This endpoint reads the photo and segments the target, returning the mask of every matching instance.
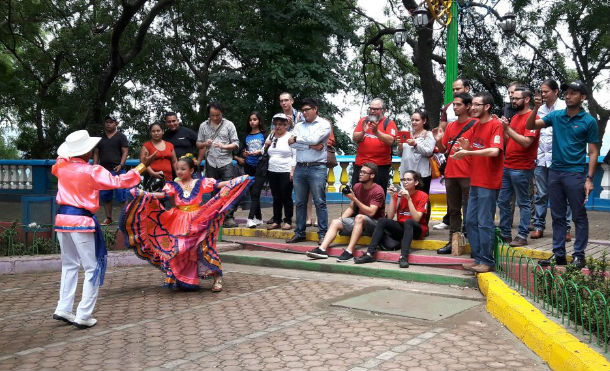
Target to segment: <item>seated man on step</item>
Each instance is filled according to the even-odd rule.
[[[348,246],[337,260],[339,262],[346,262],[353,258],[353,254],[354,248],[359,238],[363,235],[371,236],[375,228],[378,219],[384,215],[385,211],[385,196],[383,188],[374,182],[377,175],[378,167],[373,163],[364,163],[359,174],[359,183],[355,184],[352,191],[347,187],[342,190],[347,198],[351,200],[349,207],[342,213],[341,217],[332,221],[328,231],[320,246],[308,252],[306,256],[316,259],[324,259],[328,258],[327,249],[338,233],[345,236],[350,236],[350,240]]]

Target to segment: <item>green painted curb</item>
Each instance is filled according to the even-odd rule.
[[[239,264],[291,269],[295,269],[331,273],[336,273],[358,275],[362,276],[387,278],[399,280],[421,282],[437,284],[454,285],[469,287],[477,287],[477,282],[475,277],[455,277],[424,273],[415,272],[407,270],[397,270],[370,268],[356,265],[330,264],[323,264],[313,261],[304,261],[277,259],[235,255],[219,254],[223,262]]]

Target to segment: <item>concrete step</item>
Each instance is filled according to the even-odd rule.
[[[240,244],[244,248],[252,250],[271,251],[299,254],[304,254],[318,246],[309,241],[293,244],[288,244],[281,240],[267,239],[253,239],[246,237],[242,237],[234,236],[229,240],[225,239],[226,242],[231,242]],[[437,266],[445,268],[462,270],[462,264],[474,261],[468,256],[462,256],[438,255],[435,251],[425,250],[411,251],[408,260],[410,264],[419,265]],[[394,251],[378,251],[375,256],[378,261],[390,263],[397,263],[400,256],[399,250]],[[327,251],[330,257],[339,257],[344,250],[345,245],[335,246],[332,245]],[[353,255],[358,258],[365,253],[367,249],[357,248]]]
[[[233,228],[223,228],[221,240],[232,240],[232,238],[237,236],[246,237],[256,237],[256,239],[268,239],[285,240],[291,238],[295,233],[291,230],[280,230],[282,229],[268,230],[264,227],[255,228],[245,228],[241,227]],[[411,247],[414,250],[436,250],[444,246],[448,242],[445,240],[435,239],[431,236],[423,240],[413,240]],[[317,229],[310,227],[306,233],[306,239],[309,241],[318,241]],[[349,242],[349,236],[338,236],[333,241],[334,244],[340,244],[347,245]],[[370,242],[370,237],[365,236],[358,239],[358,245],[367,246]],[[446,231],[433,232],[434,235],[445,237]],[[470,246],[468,243],[465,250],[468,255],[470,254]]]
[[[463,270],[442,268],[423,265],[412,265],[406,269],[399,268],[395,260],[391,262],[377,262],[366,264],[354,264],[353,261],[339,264],[334,258],[312,260],[302,254],[291,251],[274,251],[264,250],[256,246],[257,250],[249,248],[238,250],[223,252],[220,255],[223,262],[230,263],[312,271],[358,275],[362,276],[387,278],[399,280],[472,287],[477,285],[474,274]],[[418,260],[419,256],[413,255],[413,259]],[[245,246],[250,245],[245,242]]]

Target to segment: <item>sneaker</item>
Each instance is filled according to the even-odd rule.
[[[344,250],[341,255],[337,258],[337,262],[346,262],[352,259],[353,258],[353,254],[348,252],[349,251]]]
[[[442,230],[450,228],[448,227],[450,226],[442,222],[438,224],[437,224],[432,227],[432,229],[437,230]]]
[[[281,227],[282,230],[291,230],[292,228],[291,224],[285,223],[283,223]]]
[[[112,219],[107,217],[102,223],[99,224],[103,226],[111,225],[112,223]]]
[[[367,253],[359,257],[354,259],[355,264],[362,264],[375,262],[377,260],[372,256]]]
[[[314,259],[327,259],[328,257],[328,253],[318,247],[314,249],[307,252],[307,256]]]
[[[255,226],[258,226],[263,224],[263,220],[261,219],[253,218],[255,219],[252,219],[255,224]]]
[[[228,228],[233,228],[238,227],[238,225],[233,218],[228,218],[224,220],[223,227]]]
[[[472,270],[473,267],[477,265],[478,265],[478,263],[472,262],[470,263],[468,263],[462,264],[462,267],[466,270]]]
[[[561,265],[562,266],[567,265],[567,260],[565,256],[562,257],[553,255],[548,259],[539,260],[538,264],[543,267],[547,267],[551,265],[552,261],[553,262],[557,265]]]
[[[274,223],[274,219],[272,218],[268,220],[267,219],[266,224],[273,224]]]
[[[398,263],[400,268],[408,268],[409,266],[408,259],[405,257],[401,256],[399,259]]]
[[[247,227],[250,228],[254,228],[258,225],[255,223],[255,219],[247,219]]]
[[[92,317],[90,317],[90,318],[86,320],[77,318],[73,323],[74,325],[80,329],[84,329],[92,327],[97,323],[96,319]]]
[[[61,321],[68,323],[72,323],[75,321],[75,317],[73,313],[57,310],[56,310],[52,317],[53,319]]]

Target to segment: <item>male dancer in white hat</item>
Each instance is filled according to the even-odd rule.
[[[125,174],[114,176],[102,166],[88,164],[92,151],[101,138],[97,137],[90,137],[86,130],[79,130],[68,135],[65,142],[59,147],[56,164],[52,168],[52,172],[58,179],[58,190],[56,198],[58,209],[55,221],[55,228],[61,248],[62,271],[59,300],[52,318],[70,323],[82,329],[94,326],[98,321],[91,316],[97,299],[99,286],[103,284],[104,275],[106,267],[106,249],[99,224],[94,214],[99,208],[99,190],[107,190],[119,188],[129,188],[138,185],[141,179],[140,175],[155,157],[156,151],[135,168]],[[82,297],[75,314],[72,313],[75,294],[78,281],[78,272],[80,263],[84,267],[85,274]]]

